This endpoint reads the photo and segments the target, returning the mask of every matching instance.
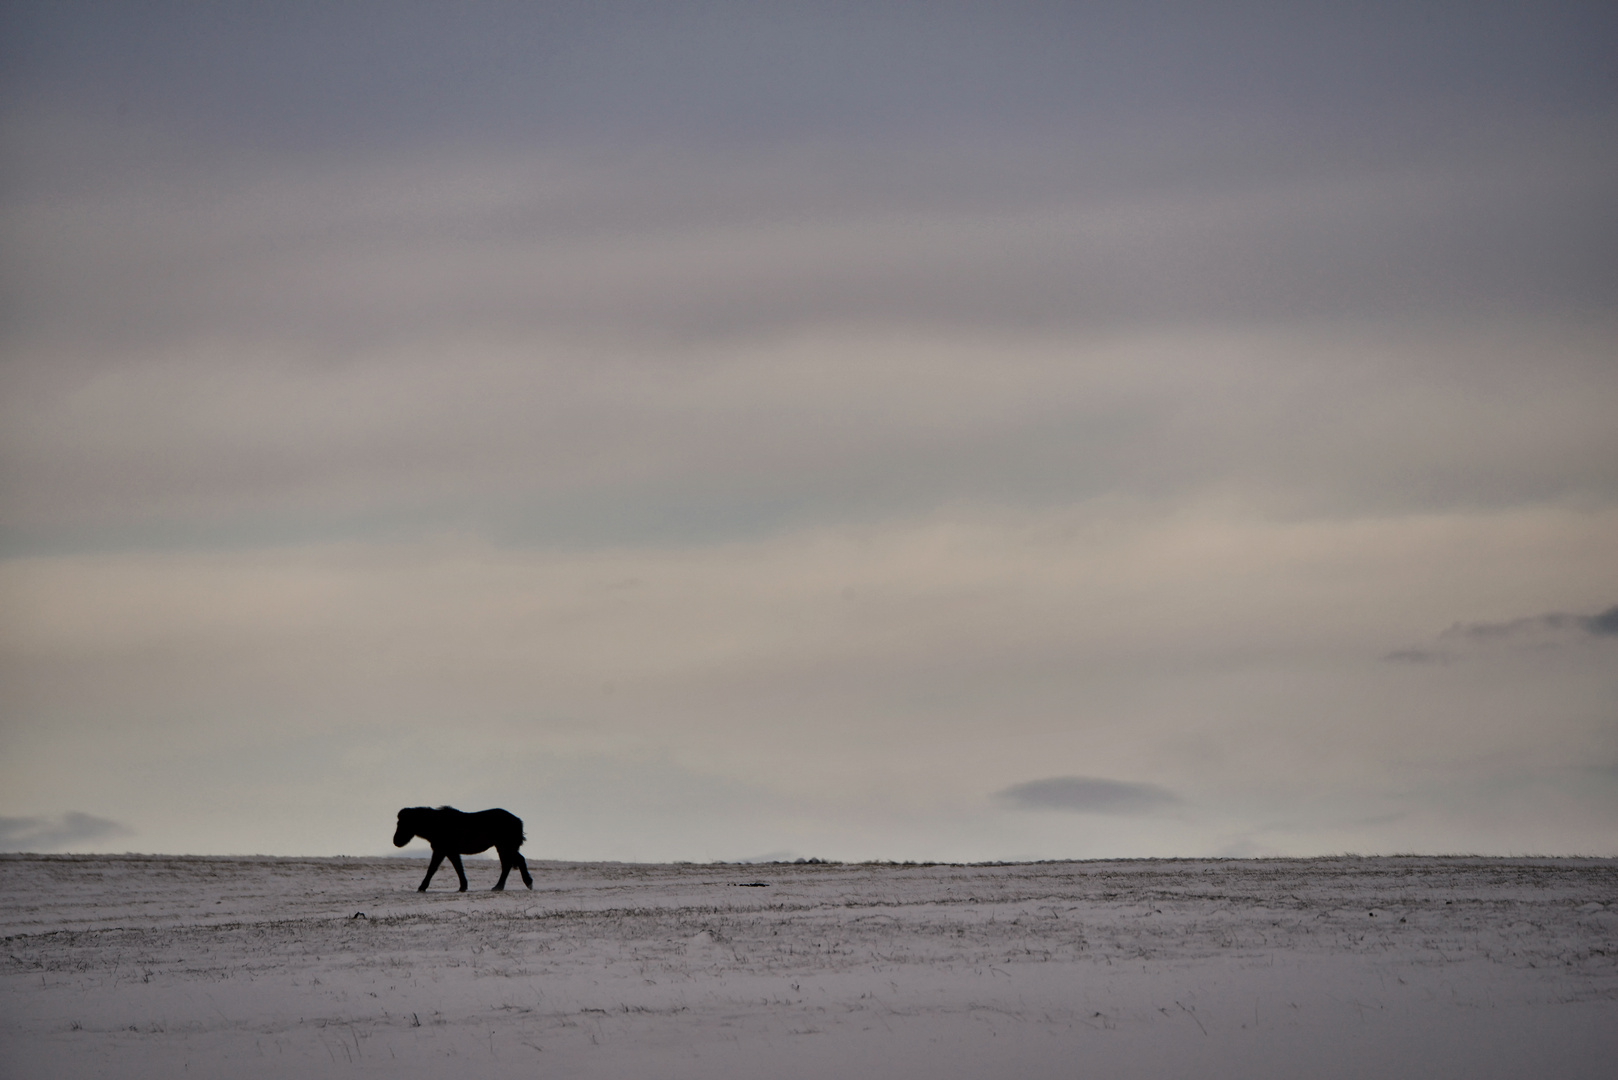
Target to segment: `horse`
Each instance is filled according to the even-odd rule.
[[[446,805],[438,808],[418,807],[400,809],[393,844],[401,848],[417,835],[428,841],[433,849],[430,865],[418,891],[424,892],[446,856],[459,877],[459,891],[467,891],[468,885],[461,858],[461,854],[477,854],[495,846],[501,860],[501,875],[492,890],[503,891],[510,870],[517,867],[525,885],[532,890],[533,881],[519,847],[526,840],[521,819],[502,809],[491,809],[473,813],[465,813]]]

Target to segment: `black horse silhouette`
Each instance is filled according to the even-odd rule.
[[[473,813],[464,813],[446,805],[440,808],[418,807],[400,809],[393,842],[396,847],[402,847],[417,835],[428,841],[433,849],[430,865],[418,891],[425,891],[446,856],[459,877],[459,891],[467,891],[468,884],[460,855],[481,853],[492,847],[496,848],[501,862],[501,875],[493,890],[503,890],[510,870],[514,867],[518,869],[525,885],[532,890],[533,883],[526,862],[518,849],[525,839],[522,820],[502,809],[491,809]]]

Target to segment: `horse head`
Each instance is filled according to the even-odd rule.
[[[418,833],[414,822],[417,816],[424,808],[417,807],[401,809],[398,814],[398,823],[393,840],[394,847],[403,847]]]

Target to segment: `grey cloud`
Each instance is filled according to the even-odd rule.
[[[1166,789],[1150,784],[1088,777],[1066,776],[1032,781],[1010,787],[996,793],[996,798],[1016,808],[1035,810],[1060,810],[1080,813],[1131,814],[1145,813],[1181,803],[1180,798]]]
[[[116,822],[74,810],[54,818],[38,817],[0,817],[0,850],[19,851],[46,851],[90,841],[127,836],[132,831]]]
[[[1572,231],[1597,244],[1593,195],[1617,162],[1512,137],[1471,163],[1294,175],[1281,166],[1191,183],[1207,139],[1188,158],[1144,144],[1123,155],[1141,175],[1087,173],[1083,154],[1012,142],[971,154],[921,145],[817,158],[812,146],[736,155],[572,153],[286,165],[153,170],[104,190],[7,199],[9,363],[0,372],[0,497],[11,549],[110,543],[403,531],[446,520],[524,539],[634,540],[687,528],[747,531],[815,518],[922,512],[955,500],[1068,501],[1121,491],[1171,497],[1214,487],[1348,511],[1612,497],[1618,441],[1603,407],[1618,387],[1606,321],[1546,318],[1549,309],[1590,307],[1601,281],[1555,239]],[[1476,267],[1529,267],[1523,280],[1475,280]],[[1497,320],[1539,298],[1546,307],[1517,327]],[[1474,243],[1541,254],[1479,258]],[[1522,354],[1538,358],[1531,379],[1513,370]],[[1504,409],[1524,410],[1525,423],[1499,424]],[[1490,319],[1451,319],[1482,304]]]
[[[282,150],[397,142],[426,132],[469,131],[537,141],[578,132],[732,140],[837,128],[868,131],[1036,126],[1067,134],[1097,116],[1137,122],[1174,108],[1217,118],[1257,108],[1268,126],[1297,126],[1313,151],[1320,133],[1386,127],[1416,115],[1448,137],[1456,100],[1487,109],[1538,107],[1565,116],[1610,97],[1606,50],[1614,29],[1609,5],[1574,2],[1499,6],[1485,20],[1462,4],[1303,6],[1268,3],[1118,5],[1026,2],[993,5],[813,2],[768,6],[712,0],[685,4],[486,4],[450,9],[438,4],[257,5],[253,4],[12,5],[0,55],[8,98],[46,108],[98,111],[135,121],[156,115],[181,123],[198,138],[252,142]]]
[[[1595,54],[1585,6],[1521,21],[1494,63],[1459,63],[1502,33],[1455,14],[1414,35],[1391,32],[1403,15],[1342,17],[1329,34],[1277,9],[1211,20],[1195,8],[1147,21],[1026,4],[998,16],[819,7],[775,21],[719,4],[687,18],[644,7],[608,20],[562,4],[461,13],[447,31],[427,8],[286,15],[154,5],[90,19],[22,11],[0,69],[17,89],[0,118],[8,168],[0,188],[0,348],[0,524],[10,551],[474,530],[519,542],[620,542],[753,534],[807,522],[925,513],[959,502],[1066,503],[1106,495],[1171,499],[1217,491],[1287,514],[1467,509],[1615,495],[1614,372],[1610,109],[1581,72]],[[1110,56],[1121,42],[1160,58],[1176,79],[1201,71],[1139,125],[1087,112],[1085,49]],[[915,74],[954,86],[965,56],[991,101],[976,113],[950,98],[874,135],[833,106],[844,87],[885,100]],[[493,70],[521,101],[574,111],[530,138],[493,102],[445,128],[420,101],[464,82],[419,76],[463,65],[474,88]],[[1380,118],[1297,136],[1252,89],[1321,77],[1322,98]],[[1504,111],[1443,89],[1523,67],[1542,74]],[[1428,92],[1452,103],[1440,139],[1384,121]],[[665,79],[692,89],[692,115],[625,118]],[[1121,59],[1102,64],[1120,101],[1161,76]],[[718,55],[727,77],[709,86],[668,54]],[[759,121],[771,138],[701,139],[695,129]],[[560,69],[589,77],[560,96],[529,91]],[[1199,110],[1213,98],[1246,103],[1217,124]],[[977,124],[1042,102],[1039,122]],[[591,136],[602,100],[625,125]],[[645,71],[620,87],[594,61]],[[776,125],[802,99],[830,111]],[[783,82],[772,59],[788,44],[800,53]],[[346,125],[391,136],[330,142]],[[1179,337],[1134,353],[1118,341]],[[127,119],[93,106],[128,98]],[[1376,68],[1375,93],[1349,74]]]
[[[1618,604],[1597,615],[1583,617],[1583,625],[1588,633],[1598,636],[1613,636],[1618,635]]]
[[[1192,4],[1145,19],[1071,5],[1017,5],[999,14],[818,4],[764,18],[750,5],[692,5],[704,13],[667,17],[656,4],[607,17],[557,4],[434,15],[436,8],[289,12],[274,19],[230,4],[203,18],[192,7],[149,4],[77,18],[15,10],[0,65],[13,91],[3,121],[6,337],[171,348],[177,336],[232,348],[262,338],[339,358],[355,345],[454,332],[611,331],[664,341],[854,321],[1070,327],[1612,310],[1612,99],[1592,7],[1495,21],[1439,12],[1396,30],[1401,14],[1296,16],[1265,4],[1211,18]],[[704,82],[684,120],[658,115],[661,79],[684,84]],[[596,106],[615,97],[651,112],[604,138]],[[578,113],[540,138],[512,118],[560,104]],[[331,123],[350,138],[304,131],[305,153],[277,152],[278,132]],[[1134,102],[1159,94],[1150,116],[1096,114],[1095,101]],[[1299,129],[1280,121],[1305,98],[1294,82],[1323,89]],[[873,133],[856,121],[913,92]],[[774,132],[768,139],[701,137],[755,124]],[[953,95],[965,85],[992,102],[975,111]],[[1437,116],[1411,106],[1431,96],[1446,104]],[[354,136],[394,127],[384,146]],[[460,109],[442,105],[459,88],[473,91]],[[1506,94],[1514,67],[1532,74]]]
[[[450,148],[422,147],[415,158],[298,176],[273,163],[115,169],[119,187],[64,199],[56,186],[7,200],[4,238],[15,267],[5,294],[11,342],[169,348],[204,339],[243,353],[263,346],[339,359],[379,344],[459,335],[522,340],[537,335],[629,337],[659,345],[774,334],[830,324],[1107,330],[1171,325],[1519,314],[1604,313],[1616,302],[1606,255],[1617,241],[1604,205],[1618,162],[1579,147],[1601,132],[1547,135],[1517,126],[1441,160],[1303,167],[1276,157],[1277,147],[1242,139],[1249,165],[1230,175],[1229,149],[1171,127],[1150,141],[1103,139],[1108,167],[1034,141],[967,150],[908,143],[882,153],[839,145],[705,156],[662,151],[505,160],[455,154],[460,170],[441,165]]]
[[[1538,647],[1547,646],[1571,636],[1598,638],[1618,636],[1618,605],[1592,615],[1555,612],[1495,622],[1456,623],[1437,636],[1452,648],[1415,646],[1393,650],[1383,655],[1383,661],[1404,664],[1446,664],[1458,659],[1453,649],[1460,648],[1463,656],[1468,647],[1479,647],[1494,643],[1520,642]]]
[[[1557,612],[1519,618],[1503,622],[1456,624],[1443,632],[1441,638],[1475,641],[1479,642],[1569,632],[1595,637],[1618,636],[1618,605],[1594,615],[1586,615]]]

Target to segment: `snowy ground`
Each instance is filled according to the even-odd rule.
[[[1264,1077],[1612,1077],[1618,1074],[1618,860],[1377,858],[1313,860],[1080,862],[997,866],[533,864],[535,889],[489,893],[496,865],[470,859],[471,893],[456,893],[449,869],[421,896],[422,860],[0,856],[0,1074],[11,1078],[337,1075],[545,1077]]]

